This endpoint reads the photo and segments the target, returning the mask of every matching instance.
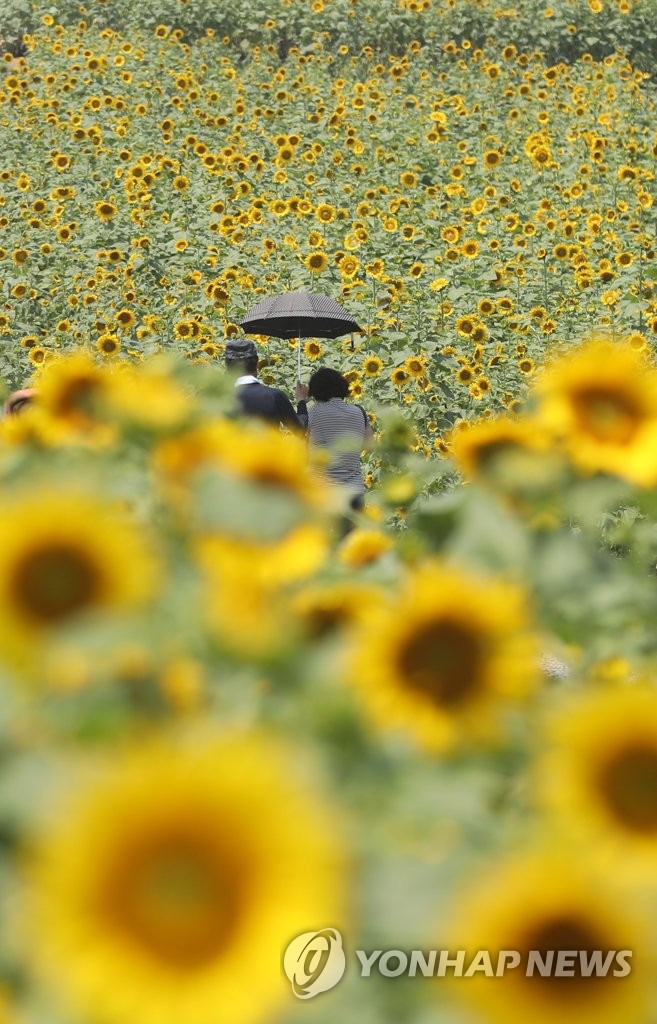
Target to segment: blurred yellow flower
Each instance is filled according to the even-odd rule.
[[[465,476],[500,484],[517,480],[519,485],[535,475],[533,471],[537,458],[545,456],[550,446],[550,437],[532,419],[518,420],[504,415],[472,422],[464,429],[456,430],[447,437],[456,461]]]
[[[6,499],[0,514],[0,630],[4,650],[39,656],[39,638],[83,616],[110,614],[129,609],[152,597],[158,578],[158,570],[149,542],[140,529],[115,507],[80,491],[42,489],[35,487],[27,494]],[[38,646],[30,651],[33,641]]]
[[[626,867],[640,866],[652,873],[657,845],[657,692],[651,686],[626,683],[574,694],[559,704],[548,721],[545,747],[536,769],[537,788],[542,803],[564,820],[573,833],[592,842],[600,854],[606,854],[613,866],[620,858]]]
[[[535,682],[534,650],[524,595],[512,586],[487,581],[437,563],[429,563],[409,574],[400,591],[384,608],[376,609],[358,636],[352,659],[352,677],[362,701],[377,726],[387,729],[402,729],[431,751],[443,750],[469,734],[490,741],[498,714],[503,704],[525,698]]]
[[[359,568],[373,563],[394,548],[394,543],[389,534],[376,530],[360,528],[352,530],[341,543],[338,554],[340,561],[351,568]]]
[[[594,339],[569,354],[553,361],[545,370],[537,383],[536,394],[539,400],[539,420],[560,439],[575,465],[585,472],[607,472],[648,487],[657,481],[657,463],[655,456],[657,437],[657,372],[634,347],[625,343],[614,343],[603,337]]]
[[[470,875],[467,888],[452,909],[452,924],[443,922],[440,944],[465,951],[465,961],[469,964],[477,950],[491,951],[495,970],[498,951],[518,951],[521,959],[517,968],[509,968],[499,977],[485,977],[482,973],[453,981],[451,994],[474,1005],[490,1024],[507,1024],[511,1006],[518,1019],[539,1024],[604,1024],[645,1024],[646,999],[652,973],[652,948],[648,923],[638,898],[632,899],[615,880],[614,873],[602,871],[596,863],[596,848],[569,848],[555,843],[530,849]],[[603,961],[614,951],[607,976],[582,967],[581,953],[588,960],[599,950]],[[531,950],[551,964],[551,976],[542,976],[536,968],[529,975],[527,967]],[[567,973],[555,976],[558,955],[569,956]],[[616,953],[629,950],[632,957],[617,963]],[[614,977],[612,972],[626,968],[631,967],[626,977]]]
[[[262,737],[201,735],[185,741],[156,740],[91,766],[84,782],[60,800],[50,822],[45,823],[34,844],[29,865],[30,900],[25,930],[32,960],[64,1008],[88,1018],[96,1016],[100,1005],[107,1024],[133,1024],[136,1019],[164,1024],[199,1024],[230,1019],[231,1024],[256,1024],[293,999],[281,972],[280,957],[291,937],[328,921],[339,927],[343,913],[342,857],[334,817],[285,751]]]

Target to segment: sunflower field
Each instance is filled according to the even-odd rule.
[[[0,30],[0,383],[3,394],[34,387],[36,399],[0,425],[0,1024],[553,1024],[657,1024],[657,888],[657,96],[651,72],[657,53],[655,0],[533,0],[507,8],[485,0],[159,0],[143,3],[6,0]],[[341,370],[370,419],[376,443],[364,457],[366,505],[345,537],[340,498],[299,437],[238,418],[222,355],[248,310],[264,297],[295,288],[331,294],[353,314],[362,330],[334,341],[257,338],[260,379],[291,394],[300,344],[304,378],[322,364]],[[286,951],[298,936],[341,935],[347,971],[331,982],[317,945],[291,972]],[[404,970],[412,951],[447,951],[471,970]],[[576,966],[559,975],[524,971],[534,954]],[[496,974],[501,955],[519,960]]]

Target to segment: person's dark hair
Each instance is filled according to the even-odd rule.
[[[256,374],[258,366],[258,352],[255,343],[249,339],[231,339],[226,343],[225,352],[225,363],[227,368],[231,371],[240,375],[249,374]]]
[[[232,372],[240,376],[245,375],[256,375],[259,361],[257,357],[245,360],[226,360],[226,367]]]
[[[4,416],[11,416],[19,413],[27,406],[31,405],[36,399],[36,390],[33,388],[23,388],[11,393],[4,404]]]
[[[335,370],[327,367],[322,367],[313,373],[309,381],[309,396],[318,402],[325,402],[335,397],[345,399],[349,394],[349,383],[342,374]]]

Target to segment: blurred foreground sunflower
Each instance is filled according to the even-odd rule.
[[[448,438],[455,461],[466,477],[500,486],[511,484],[527,487],[533,481],[538,483],[551,468],[556,469],[556,453],[550,451],[551,437],[529,418],[518,420],[505,415],[492,418],[482,419],[452,432]]]
[[[37,384],[40,406],[50,421],[53,436],[63,441],[72,441],[76,443],[105,445],[113,440],[116,432],[114,427],[107,421],[106,414],[116,379],[110,368],[100,364],[88,352],[81,351],[49,361],[40,374]]]
[[[560,438],[574,464],[587,473],[604,472],[619,476],[639,485],[652,486],[657,480],[657,370],[629,344],[615,343],[603,337],[594,339],[572,353],[555,361],[545,370],[537,384],[540,420]]]
[[[657,691],[646,685],[615,685],[572,695],[557,708],[548,725],[545,750],[539,759],[536,770],[537,789],[541,802],[577,835],[592,842],[615,863],[620,857],[626,867],[646,868],[654,876],[654,860],[657,849]]]
[[[569,848],[549,847],[533,849],[490,867],[470,880],[467,893],[453,908],[453,925],[447,925],[440,941],[453,949],[464,949],[467,964],[480,949],[490,952],[495,970],[499,951],[517,951],[521,962],[498,976],[488,977],[481,973],[453,981],[453,995],[474,1004],[480,1012],[479,1021],[506,1024],[512,1018],[540,1024],[614,1024],[645,1024],[646,998],[651,974],[649,962],[655,939],[637,901],[630,899],[612,874],[600,873],[591,850],[577,853]],[[536,966],[530,974],[528,964],[532,953],[552,970],[544,977]],[[567,957],[563,975],[555,975],[558,956]],[[607,974],[594,967],[598,957],[602,964],[608,959]],[[629,952],[630,957],[617,961],[618,952]],[[614,976],[614,971],[625,972],[625,976]]]
[[[117,756],[54,808],[52,823],[36,836],[27,866],[31,896],[24,928],[37,973],[71,1011],[96,1020],[100,1009],[107,1024],[215,1024],[220,1021],[243,1024],[267,1020],[277,1005],[292,997],[280,969],[281,955],[291,938],[311,927],[338,926],[341,921],[342,862],[333,818],[309,786],[303,785],[287,754],[262,737],[233,737],[185,745],[162,740]]]
[[[19,495],[7,501],[0,512],[0,633],[3,651],[10,655],[37,656],[40,641],[85,615],[108,614],[133,608],[153,594],[158,576],[157,567],[147,541],[136,525],[110,505],[83,493],[34,489],[29,495]]]
[[[376,608],[357,635],[351,663],[351,676],[365,706],[379,727],[404,730],[429,750],[443,750],[468,734],[491,738],[494,721],[505,701],[526,698],[534,679],[534,644],[530,634],[528,616],[522,593],[512,586],[482,580],[438,563],[427,564],[408,577],[399,594],[384,606]]]

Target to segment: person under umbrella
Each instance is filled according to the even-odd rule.
[[[297,376],[299,382],[301,377],[301,338],[319,338],[334,339],[347,333],[360,332],[361,329],[353,316],[333,298],[325,294],[302,291],[294,291],[263,299],[246,314],[239,324],[246,334],[258,334],[285,339],[297,339]]]
[[[296,432],[304,431],[308,420],[306,403],[303,399],[303,389],[297,386],[297,396],[300,400],[296,412],[287,396],[281,390],[265,385],[257,379],[258,361],[257,347],[253,341],[246,339],[228,340],[225,350],[225,363],[228,370],[236,375],[235,386],[237,400],[241,410],[245,415],[258,418],[272,424],[278,424]]]
[[[308,396],[314,400],[308,412],[308,442],[311,451],[321,452],[326,461],[324,473],[334,483],[341,487],[345,495],[345,503],[351,511],[359,511],[363,508],[365,487],[361,465],[361,451],[370,448],[373,442],[373,434],[368,417],[362,406],[348,403],[349,383],[341,373],[329,367],[321,367],[312,374],[307,388],[301,386],[297,393],[304,397]],[[346,516],[343,525],[343,533],[347,532],[352,524]]]

